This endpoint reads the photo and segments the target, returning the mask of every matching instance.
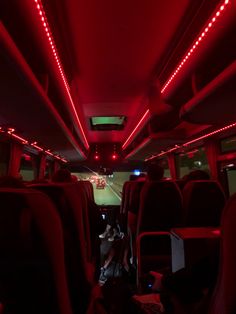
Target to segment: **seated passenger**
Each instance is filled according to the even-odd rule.
[[[8,175],[0,177],[0,187],[7,188],[24,188],[25,186],[24,182],[23,182],[21,177],[16,177]]]
[[[180,310],[184,309],[188,311],[194,309],[199,310],[204,303],[204,302],[208,302],[208,298],[212,293],[215,286],[218,272],[219,256],[218,250],[214,250],[214,251],[205,256],[196,263],[189,267],[181,269],[173,273],[165,273],[164,275],[156,272],[149,272],[155,278],[152,288],[153,292],[159,292],[161,297],[161,301],[167,313],[171,313],[176,311],[176,307]]]
[[[69,170],[67,169],[60,169],[56,171],[53,176],[52,179],[53,182],[73,182],[73,179]]]
[[[209,180],[210,178],[210,176],[206,171],[198,169],[199,170],[192,170],[189,174],[185,175],[182,179],[182,184],[181,188],[183,189],[186,184],[190,181],[199,180]]]

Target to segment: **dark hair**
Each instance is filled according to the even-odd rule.
[[[137,175],[131,174],[129,177],[129,181],[136,181],[138,177]]]
[[[0,177],[0,187],[7,188],[24,188],[25,186],[25,185],[21,179],[13,176],[7,175],[5,176]]]
[[[52,178],[52,181],[55,182],[72,182],[72,179],[70,171],[67,169],[59,169],[59,170],[55,172]]]
[[[210,178],[209,174],[206,171],[202,170],[194,170],[192,171],[186,176],[185,181],[189,181],[196,180],[209,180]]]
[[[164,168],[163,168],[157,164],[156,163],[152,163],[148,165],[147,172],[147,176],[150,181],[154,181],[161,180],[163,178],[164,174]]]

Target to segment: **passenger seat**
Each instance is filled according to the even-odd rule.
[[[225,195],[220,185],[217,181],[209,180],[198,180],[196,181],[191,181],[187,183],[182,192],[183,196],[184,222],[184,226],[190,227],[219,226],[222,212],[225,204]]]
[[[1,203],[0,216],[0,299],[3,304],[4,312],[15,314],[21,313],[28,314],[40,314],[44,313],[53,314],[72,314],[69,296],[66,275],[64,257],[64,252],[63,233],[60,219],[53,204],[47,196],[37,191],[25,189],[0,188],[0,203]]]

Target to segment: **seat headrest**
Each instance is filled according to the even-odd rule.
[[[186,184],[183,190],[183,199],[184,217],[184,221],[185,225],[193,227],[212,226],[219,226],[220,224],[221,214],[225,204],[225,195],[220,185],[217,181],[211,180],[199,180],[195,181],[191,181]]]

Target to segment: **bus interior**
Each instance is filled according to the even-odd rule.
[[[129,313],[236,314],[235,272],[236,251],[236,105],[236,0],[119,0],[0,0],[0,266],[0,314],[73,314],[125,314]],[[213,287],[201,291],[201,298],[192,300],[187,284],[182,277],[182,285],[175,290],[170,286],[183,269],[189,270],[209,255],[219,264]],[[163,178],[159,180],[148,180],[149,170],[153,165],[163,169]],[[207,178],[190,178],[190,172],[206,172]],[[69,180],[55,177],[60,171],[69,176]],[[164,292],[156,286],[161,280],[165,279]]]

